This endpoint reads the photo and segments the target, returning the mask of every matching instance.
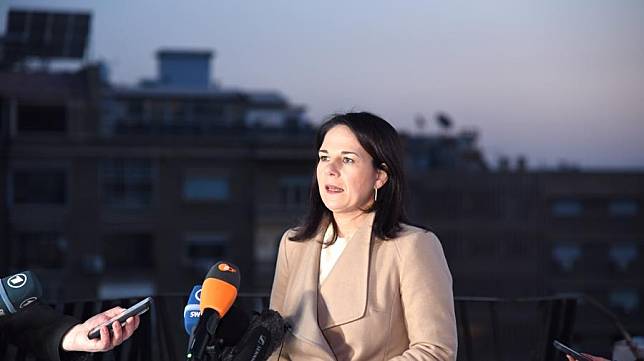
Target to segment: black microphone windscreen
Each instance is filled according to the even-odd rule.
[[[0,315],[15,313],[26,307],[42,297],[42,287],[36,275],[30,271],[25,271],[0,279]]]
[[[220,360],[223,361],[263,361],[268,359],[271,355],[282,343],[286,329],[286,323],[277,311],[271,310],[265,310],[253,319],[247,331],[238,344],[234,347],[226,349],[222,354]]]
[[[240,340],[249,327],[250,319],[247,313],[239,307],[233,305],[221,320],[219,325],[215,334],[216,339],[221,340],[222,346],[227,347],[236,345]]]

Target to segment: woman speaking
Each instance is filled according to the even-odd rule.
[[[405,181],[400,140],[394,128],[384,120],[370,113],[349,113],[335,116],[320,126],[316,140],[318,163],[310,194],[308,214],[300,227],[286,231],[280,242],[270,304],[271,308],[281,313],[292,328],[282,347],[271,356],[273,360],[456,360],[457,339],[451,276],[439,241],[433,233],[407,224],[403,205]]]

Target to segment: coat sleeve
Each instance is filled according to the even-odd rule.
[[[404,317],[410,343],[409,349],[399,356],[390,359],[390,361],[409,361],[432,360],[448,361],[456,360],[457,342],[457,334],[452,286],[452,278],[440,243],[437,237],[431,232],[418,232],[403,238],[397,248],[400,266],[400,291]]]
[[[277,258],[274,277],[270,299],[270,308],[278,312],[283,316],[283,306],[288,284],[288,276],[289,276],[286,246],[290,232],[286,231],[283,235],[280,241]],[[282,353],[282,345],[269,357],[269,361],[284,360],[288,360],[288,357]]]
[[[72,352],[64,352],[60,347],[64,335],[74,326],[80,322],[76,319],[59,313],[47,306],[36,303],[15,314],[3,317],[2,323],[0,324],[1,332],[7,335],[9,343],[13,344],[22,349],[27,350],[39,359],[56,361],[75,360],[83,360],[91,355],[86,353]]]
[[[274,277],[270,299],[270,308],[282,314],[283,312],[283,307],[288,281],[289,272],[288,269],[288,263],[286,249],[286,242],[288,242],[288,237],[290,236],[290,232],[286,231],[282,237],[279,245]]]

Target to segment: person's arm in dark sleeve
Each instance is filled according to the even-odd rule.
[[[6,334],[9,342],[21,348],[30,352],[35,356],[40,359],[59,361],[86,360],[91,358],[91,354],[80,352],[64,352],[61,348],[61,342],[65,334],[74,326],[80,323],[80,321],[70,316],[64,315],[59,313],[47,306],[36,303],[29,306],[25,309],[15,314],[3,317],[2,332]]]

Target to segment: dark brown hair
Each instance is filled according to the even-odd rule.
[[[322,124],[318,130],[315,142],[315,151],[319,150],[328,131],[337,125],[345,125],[352,131],[361,145],[373,159],[373,167],[384,171],[388,174],[387,182],[379,189],[377,199],[366,212],[375,212],[373,227],[373,234],[381,239],[388,239],[396,237],[401,229],[401,223],[407,221],[404,206],[406,180],[404,175],[402,146],[397,132],[387,121],[375,115],[365,112],[355,113],[337,114]],[[333,243],[337,237],[337,228],[331,212],[324,204],[319,193],[317,178],[314,172],[310,191],[307,215],[290,240],[299,241],[312,238],[322,227],[332,223],[334,231]]]

